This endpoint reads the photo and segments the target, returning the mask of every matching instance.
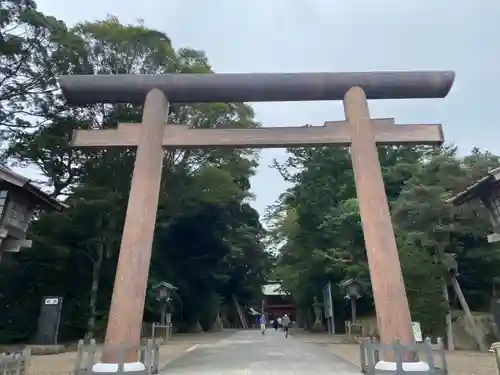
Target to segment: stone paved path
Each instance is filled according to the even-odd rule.
[[[189,374],[212,375],[290,375],[323,374],[350,375],[359,374],[359,369],[350,363],[330,353],[326,349],[314,344],[304,343],[292,337],[285,339],[283,332],[276,332],[267,329],[265,337],[257,330],[249,330],[247,331],[239,331],[229,337],[212,344],[200,344],[190,348],[188,353],[182,357],[170,363],[160,374],[165,375],[185,375]]]

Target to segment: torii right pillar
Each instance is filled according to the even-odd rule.
[[[406,345],[414,343],[411,317],[400,264],[396,242],[387,199],[381,168],[366,96],[362,88],[353,86],[344,96],[344,109],[349,128],[351,139],[351,155],[366,250],[368,259],[377,317],[377,322],[381,343],[391,345],[394,339],[399,339],[402,345]]]

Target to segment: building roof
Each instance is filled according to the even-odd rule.
[[[338,286],[341,287],[346,287],[352,284],[356,284],[361,285],[362,283],[356,279],[354,278],[350,278],[352,279],[345,280],[339,283]]]
[[[61,211],[65,208],[68,208],[69,206],[52,197],[31,183],[30,179],[23,176],[0,164],[0,179],[12,185],[20,188],[32,196],[40,206],[44,209],[49,209]]]
[[[268,283],[262,286],[262,294],[265,296],[285,296],[290,294],[284,290],[281,282],[268,282]]]
[[[178,288],[171,284],[167,282],[163,281],[153,286],[153,289],[156,289],[160,287],[164,287],[171,290],[177,290]]]
[[[481,194],[493,184],[500,180],[500,167],[489,171],[487,175],[479,180],[475,183],[446,201],[446,203],[450,203],[457,206],[472,200],[481,196]]]

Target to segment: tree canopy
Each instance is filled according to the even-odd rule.
[[[498,281],[499,251],[497,245],[487,243],[487,235],[492,231],[487,212],[478,200],[456,207],[444,202],[499,165],[499,157],[475,148],[466,156],[459,156],[455,147],[445,146],[436,148],[402,147],[379,147],[379,155],[399,249],[399,255],[413,319],[421,322],[425,330],[430,333],[443,334],[447,308],[442,293],[442,279],[448,270],[435,258],[438,251],[456,254],[460,272],[459,279],[472,309],[488,312],[495,285]],[[334,303],[338,319],[343,321],[348,313],[339,282],[354,277],[364,284],[365,294],[359,303],[360,313],[367,315],[374,314],[373,298],[353,174],[348,150],[330,147],[288,150],[289,157],[285,163],[275,165],[286,180],[293,184],[268,211],[267,219],[270,224],[271,240],[278,252],[275,274],[295,297],[299,305],[306,309],[310,308],[314,296],[321,296],[321,291],[327,282],[332,282]],[[452,307],[460,309],[458,301],[452,300]]]
[[[0,339],[5,342],[28,340],[35,334],[41,298],[46,295],[58,295],[64,298],[60,334],[60,340],[72,340],[85,336],[102,335],[107,320],[134,158],[132,150],[81,151],[70,148],[71,134],[76,129],[101,129],[116,126],[118,122],[138,122],[143,108],[129,105],[96,105],[77,108],[67,106],[57,86],[56,77],[62,74],[95,74],[187,72],[212,73],[208,59],[202,51],[186,48],[175,51],[168,36],[141,23],[130,25],[123,24],[114,16],[98,22],[83,22],[70,29],[62,22],[38,12],[34,2],[6,1],[1,6],[2,28],[0,46],[2,87],[0,94],[2,129],[5,140],[3,162],[39,170],[45,178],[44,183],[54,197],[65,199],[70,208],[60,213],[43,213],[30,226],[33,247],[15,255],[5,256],[0,266],[0,297],[7,309],[0,309],[0,320],[10,323],[0,327]],[[179,150],[165,153],[163,175],[152,261],[149,277],[150,287],[164,280],[179,287],[173,301],[174,321],[181,330],[210,329],[220,313],[229,324],[235,325],[234,296],[242,306],[260,307],[260,288],[273,263],[264,246],[265,231],[260,222],[258,213],[251,207],[250,177],[256,172],[257,154],[251,150],[211,150]],[[204,128],[228,125],[238,128],[257,127],[252,108],[244,104],[216,104],[171,105],[168,121]],[[144,321],[158,320],[158,307],[151,289],[146,302]]]

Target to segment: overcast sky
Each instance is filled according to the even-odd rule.
[[[40,10],[66,21],[69,25],[86,20],[100,20],[110,14],[118,17],[122,23],[133,23],[141,18],[148,27],[159,29],[168,34],[176,47],[189,47],[205,50],[216,72],[313,72],[444,69],[457,71],[457,79],[447,99],[425,100],[371,101],[371,113],[373,117],[395,117],[399,123],[443,123],[446,140],[458,144],[463,153],[475,146],[500,154],[500,142],[494,131],[498,126],[498,114],[496,105],[500,105],[500,96],[497,91],[500,86],[500,48],[498,44],[500,33],[500,2],[493,0],[474,1],[470,0],[279,0],[88,0],[84,1],[52,0],[37,0]],[[329,120],[343,119],[343,112],[339,102],[312,102],[306,103],[253,103],[259,121],[268,126],[313,124],[320,125]],[[271,204],[287,186],[276,172],[268,167],[274,158],[285,160],[284,150],[266,150],[261,153],[261,164],[257,175],[252,181],[253,192],[258,196],[254,205],[262,214],[267,205]]]

